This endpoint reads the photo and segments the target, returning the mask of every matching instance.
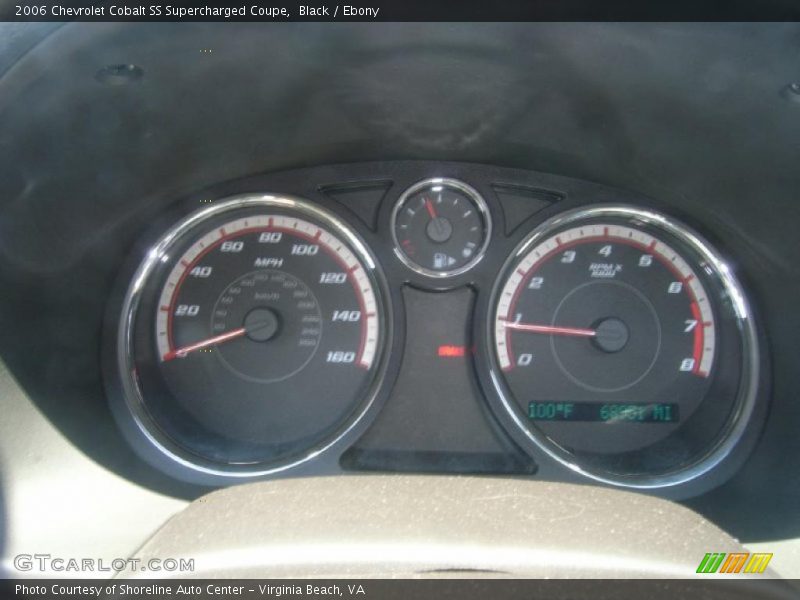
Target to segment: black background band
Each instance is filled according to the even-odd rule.
[[[395,21],[705,21],[800,21],[800,3],[793,0],[672,0],[668,2],[651,0],[504,0],[494,2],[483,0],[358,0],[338,2],[326,0],[304,3],[291,0],[242,0],[227,2],[220,0],[201,0],[196,2],[132,0],[0,0],[0,21],[137,21],[141,22],[180,21],[277,22],[290,21],[351,21],[370,22]],[[180,7],[199,9],[195,14],[175,15],[175,9]],[[226,15],[211,9],[221,9],[236,8],[237,14]],[[79,11],[79,16],[65,9],[91,9]],[[301,12],[301,5],[312,9]]]

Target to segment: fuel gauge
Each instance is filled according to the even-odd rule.
[[[457,275],[465,272],[479,262],[490,240],[491,224],[487,205],[477,191],[463,182],[454,179],[436,178],[418,182],[403,193],[394,209],[391,226],[395,244],[395,252],[402,262],[415,271],[427,276],[440,278]]]

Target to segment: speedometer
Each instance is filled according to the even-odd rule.
[[[523,443],[594,479],[631,487],[667,487],[700,476],[725,458],[739,440],[755,408],[759,363],[757,341],[751,313],[737,280],[710,245],[686,227],[662,215],[625,206],[604,206],[571,211],[548,221],[523,240],[506,265],[493,294],[490,332],[493,379],[500,397],[499,408]]]
[[[124,401],[116,413],[165,457],[182,468],[217,476],[255,476],[297,465],[331,447],[364,416],[373,399],[387,336],[385,299],[374,259],[352,229],[328,212],[299,199],[268,196],[244,196],[221,201],[184,219],[158,241],[140,266],[127,293],[118,333],[118,372]]]

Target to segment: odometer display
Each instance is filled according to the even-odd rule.
[[[689,230],[657,214],[624,207],[605,207],[574,211],[548,221],[524,240],[507,264],[494,295],[491,334],[498,389],[505,409],[535,447],[600,479],[627,484],[677,481],[710,466],[735,440],[736,419],[752,410],[753,396],[748,392],[755,344],[747,335],[745,321],[748,316],[741,291],[714,252]]]
[[[142,288],[130,296],[130,318],[123,320],[121,338],[127,341],[125,362],[133,367],[128,403],[135,418],[167,456],[201,471],[216,474],[258,474],[301,461],[324,450],[362,417],[370,402],[385,340],[383,299],[373,260],[355,234],[335,217],[300,200],[269,197],[245,197],[223,202],[189,217],[164,236],[140,268]]]
[[[528,417],[535,421],[579,421],[621,423],[629,422],[654,423],[671,423],[679,421],[679,404],[602,404],[587,402],[530,402],[528,408]]]

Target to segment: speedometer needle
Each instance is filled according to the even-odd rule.
[[[179,357],[184,357],[188,354],[195,351],[212,346],[218,345],[245,335],[246,331],[245,326],[219,335],[170,351],[162,357],[162,361],[166,362]]]
[[[593,329],[551,326],[546,325],[528,324],[516,322],[505,322],[504,326],[509,329],[528,332],[555,335],[583,337],[596,337],[597,331]]]

